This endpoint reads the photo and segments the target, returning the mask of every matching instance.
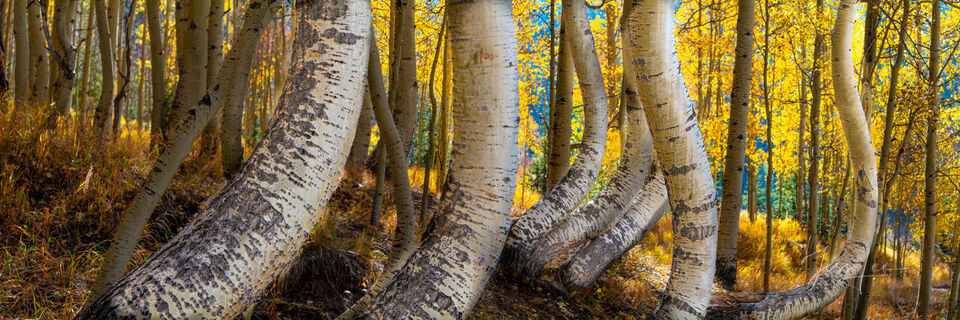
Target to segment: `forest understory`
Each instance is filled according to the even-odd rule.
[[[102,241],[109,238],[125,203],[129,202],[149,166],[148,133],[125,123],[122,136],[114,145],[89,147],[97,142],[73,126],[57,132],[33,128],[29,125],[45,114],[26,114],[15,118],[8,111],[0,120],[0,150],[4,150],[0,175],[0,208],[7,213],[0,215],[1,255],[0,318],[70,319],[82,307],[107,248]],[[253,319],[333,319],[350,306],[382,271],[397,216],[390,196],[386,198],[382,224],[374,228],[368,224],[374,179],[368,172],[359,183],[344,178],[294,265],[259,298],[252,312]],[[669,276],[672,251],[671,219],[665,216],[644,239],[598,279],[597,284],[587,292],[571,295],[549,275],[560,270],[548,267],[542,280],[515,283],[496,273],[474,309],[472,319],[650,319]],[[225,184],[218,162],[207,162],[196,147],[152,215],[129,268],[133,268],[159,248],[203,207],[205,201]],[[890,254],[880,257],[875,302],[869,308],[872,319],[905,319],[911,316],[919,265],[919,250],[908,249],[903,280],[894,279]],[[804,232],[799,221],[779,218],[774,222],[776,252],[773,271],[774,290],[788,289],[803,283]],[[746,211],[742,212],[739,242],[741,276],[737,291],[762,291],[763,250],[764,217],[751,222]],[[949,284],[948,266],[939,263],[934,278],[933,319],[944,316]],[[528,190],[522,203],[519,196],[512,212],[517,216],[539,199],[539,194]],[[422,185],[423,168],[410,168],[411,185],[418,191]],[[838,318],[841,300],[824,310],[825,319]],[[436,197],[430,197],[429,208],[436,211]],[[421,194],[413,193],[419,210]]]

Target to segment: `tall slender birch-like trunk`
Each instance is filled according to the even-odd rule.
[[[114,112],[113,104],[114,82],[113,47],[106,9],[105,0],[94,0],[96,13],[97,35],[99,46],[102,78],[100,95],[94,116],[94,124],[97,135],[104,139],[109,139],[112,135],[111,133],[114,129],[112,120]]]
[[[49,87],[49,60],[46,41],[45,40],[44,14],[45,8],[40,8],[46,5],[46,1],[33,0],[28,2],[27,9],[28,17],[27,21],[28,27],[31,63],[30,75],[31,91],[31,103],[38,105],[44,104],[48,102]]]
[[[850,284],[858,278],[872,244],[877,218],[877,185],[876,162],[869,131],[856,87],[851,49],[854,18],[856,14],[856,0],[842,0],[837,6],[837,15],[831,40],[832,68],[832,78],[836,95],[836,105],[849,152],[851,164],[855,169],[854,186],[855,203],[846,245],[835,261],[821,274],[800,287],[786,291],[756,294],[718,294],[717,303],[707,317],[714,319],[794,319],[817,312],[839,297]]]
[[[674,0],[637,0],[634,4],[627,34],[632,65],[636,68],[639,92],[665,178],[673,220],[674,245],[671,275],[656,314],[657,318],[702,318],[708,308],[715,268],[717,239],[717,195],[705,148],[694,111],[695,106],[689,99],[674,46]]]
[[[207,41],[206,63],[207,65],[206,78],[205,82],[208,87],[212,85],[219,74],[223,59],[223,30],[224,8],[224,0],[209,0],[210,4],[208,16],[208,24],[206,33]],[[210,121],[207,124],[201,137],[200,143],[205,153],[211,156],[216,156],[216,152],[219,142],[217,141],[219,137],[220,125],[220,121]],[[216,118],[220,118],[220,112],[218,111]],[[273,100],[268,103],[273,104]]]
[[[504,0],[480,0],[469,2],[448,2],[446,6],[448,21],[448,35],[451,39],[454,71],[454,115],[456,124],[450,169],[439,206],[441,211],[428,228],[428,235],[395,277],[357,318],[363,319],[380,319],[465,318],[479,298],[495,267],[507,233],[508,221],[515,185],[519,107],[518,75],[516,65],[516,41],[514,37],[511,2]]]
[[[519,257],[525,266],[524,270],[525,276],[534,277],[548,263],[563,253],[584,242],[600,235],[619,221],[637,193],[643,185],[652,154],[652,139],[639,100],[635,97],[628,103],[624,103],[624,111],[630,113],[629,118],[630,123],[626,125],[628,132],[623,138],[626,147],[618,168],[600,194],[568,215],[537,240],[530,255]],[[568,1],[563,4],[563,22],[571,33],[567,33],[569,48],[572,52],[581,87],[587,101],[602,103],[598,97],[606,94],[602,87],[594,84],[603,83],[602,69],[597,56],[584,2]],[[630,86],[636,89],[635,80]]]
[[[917,311],[918,319],[927,319],[929,310],[933,276],[934,260],[937,253],[936,236],[936,228],[938,211],[937,204],[938,142],[937,144],[940,109],[940,46],[941,4],[940,0],[932,0],[932,17],[930,31],[929,64],[927,102],[927,126],[925,152],[924,175],[924,236],[922,246],[920,275]]]
[[[568,47],[568,42],[564,26],[561,26],[559,34],[559,44],[557,74],[555,85],[554,101],[550,109],[549,133],[550,137],[549,153],[547,165],[547,190],[550,190],[559,184],[561,180],[567,173],[570,167],[570,138],[572,134],[572,110],[574,83],[573,73],[575,73],[571,51]]]
[[[336,185],[360,110],[369,42],[371,17],[369,2],[361,0],[333,1],[299,1],[300,31],[294,45],[289,83],[279,104],[277,120],[250,158],[249,164],[179,233],[155,254],[81,311],[78,319],[109,319],[129,317],[184,318],[233,318],[256,299],[297,256]],[[244,24],[264,24],[280,4],[251,1]],[[216,111],[205,97],[201,105],[188,112],[184,120],[209,119]],[[195,137],[206,123],[193,122]],[[259,11],[262,16],[252,20],[250,13]]]
[[[806,229],[807,235],[805,267],[805,276],[808,281],[816,275],[819,265],[818,253],[819,233],[817,226],[818,217],[819,173],[819,158],[820,112],[823,94],[822,75],[820,67],[824,48],[825,35],[820,34],[819,29],[815,37],[812,75],[810,84],[812,97],[809,118],[810,127],[809,166],[807,186],[807,192]],[[823,0],[817,0],[816,17],[822,17]]]
[[[186,111],[192,107],[203,96],[207,89],[207,71],[208,37],[207,33],[210,9],[210,0],[178,0],[177,7],[178,15],[176,24],[178,79],[170,116],[170,123],[175,124],[184,116]]]
[[[14,98],[17,106],[23,108],[29,101],[30,89],[30,43],[27,13],[28,15],[27,4],[28,0],[14,0],[13,7],[13,32],[15,40],[14,61],[14,86],[15,84]]]
[[[280,0],[271,0],[261,1],[253,0],[247,4],[242,31],[237,37],[235,45],[227,56],[216,85],[192,108],[186,112],[184,117],[171,132],[169,142],[162,146],[157,160],[141,186],[140,190],[124,212],[93,288],[93,296],[98,296],[107,290],[123,276],[129,259],[133,252],[140,235],[150,215],[156,207],[158,201],[169,185],[182,162],[189,152],[190,148],[205,126],[224,102],[224,98],[231,90],[246,83],[250,63],[261,29],[277,10]]]
[[[94,4],[92,1],[89,6],[84,40],[83,66],[80,77],[81,81],[80,87],[77,93],[77,121],[80,125],[80,130],[85,130],[87,125],[87,112],[89,108],[87,107],[88,91],[90,80],[90,74],[91,70],[90,65],[92,62],[90,58],[93,44],[93,32],[96,22]]]
[[[367,156],[374,123],[374,113],[371,99],[368,92],[365,96],[358,122],[357,128],[349,154],[345,164],[345,176],[352,181],[357,182],[362,181],[363,175],[363,164]]]
[[[168,127],[167,120],[168,112],[166,104],[166,83],[165,76],[166,62],[164,48],[163,30],[160,24],[160,15],[159,0],[144,0],[146,19],[150,41],[151,81],[152,104],[151,111],[151,145],[155,146],[165,139],[163,137]]]
[[[754,32],[755,9],[753,0],[738,0],[738,12],[736,29],[737,37],[735,49],[730,115],[727,130],[727,141],[723,172],[719,218],[717,261],[717,279],[723,287],[732,288],[737,281],[737,241],[742,200],[742,184],[747,141],[747,130],[750,105],[750,98],[755,37]]]

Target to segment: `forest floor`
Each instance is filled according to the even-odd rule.
[[[151,164],[148,133],[128,127],[111,145],[95,144],[87,132],[78,132],[74,123],[63,124],[59,130],[40,130],[43,116],[0,117],[0,318],[29,318],[60,319],[72,317],[83,304],[122,211],[131,200]],[[380,225],[375,227],[368,224],[373,181],[367,176],[363,184],[343,182],[331,199],[297,262],[265,293],[251,312],[258,319],[332,318],[360,297],[382,270],[396,214],[388,195]],[[515,283],[495,274],[472,314],[475,319],[645,319],[652,313],[667,282],[672,252],[671,218],[667,215],[642,242],[606,271],[592,290],[570,296],[556,293],[547,282]],[[161,246],[203,206],[205,201],[224,185],[217,157],[195,152],[190,155],[150,220],[130,265],[135,267]],[[888,267],[880,272],[870,313],[876,319],[908,319],[915,301],[919,252],[914,246],[907,257],[903,280],[895,279]],[[797,221],[787,218],[774,220],[773,290],[789,289],[804,282],[802,264],[805,233]],[[743,214],[739,238],[740,274],[737,290],[760,292],[762,280],[764,220],[751,221]],[[948,275],[944,264],[936,267],[933,311],[942,312]],[[537,196],[528,192],[518,196],[513,214],[517,215],[537,201]],[[422,186],[422,170],[414,168],[409,171],[415,191]],[[827,318],[836,318],[841,304],[837,301],[824,311]],[[890,266],[891,250],[880,256],[880,266]],[[431,197],[427,208],[436,209],[435,197]],[[820,246],[821,256],[827,256],[825,246]],[[414,200],[418,206],[422,197],[417,193]],[[821,272],[829,259],[822,259]]]

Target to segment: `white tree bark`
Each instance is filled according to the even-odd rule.
[[[363,319],[421,319],[425,318],[462,319],[474,306],[495,267],[507,235],[507,224],[515,186],[519,108],[519,96],[517,84],[516,43],[514,36],[511,2],[506,0],[479,0],[467,2],[447,2],[447,11],[454,64],[454,105],[455,129],[450,170],[440,203],[441,213],[433,219],[421,244],[387,287],[374,298],[368,309],[357,317]]]
[[[224,91],[238,80],[247,81],[238,77],[230,77],[235,69],[247,69],[255,47],[243,45],[254,43],[259,37],[261,28],[273,15],[280,4],[279,0],[266,1],[251,1],[247,6],[244,25],[244,32],[238,35],[237,46],[230,51],[216,85],[212,89],[195,107],[191,109],[173,131],[168,145],[160,151],[158,159],[132,203],[126,210],[104,260],[104,264],[93,287],[93,296],[98,296],[112,287],[123,275],[143,228],[154,209],[160,197],[169,185],[180,164],[189,152],[191,146],[207,123],[213,116],[222,104]],[[298,93],[305,96],[306,91]]]
[[[856,0],[842,0],[837,7],[837,15],[831,40],[832,66],[832,75],[836,97],[836,105],[848,148],[852,167],[856,170],[854,190],[855,204],[847,242],[841,254],[823,273],[806,284],[792,290],[762,294],[734,294],[721,296],[721,303],[712,309],[710,318],[767,319],[795,319],[820,310],[839,297],[853,280],[857,279],[862,269],[872,242],[877,218],[877,174],[875,156],[861,101],[856,86],[851,49],[852,33],[856,9]]]
[[[622,218],[627,208],[643,187],[652,154],[653,143],[645,116],[637,94],[635,70],[627,65],[624,69],[623,83],[625,99],[623,99],[628,121],[626,129],[624,154],[621,158],[619,167],[601,193],[586,204],[578,208],[537,240],[531,255],[521,258],[525,266],[524,275],[534,277],[547,264],[562,254],[587,241],[597,237],[612,227]],[[567,1],[563,7],[565,14],[564,23],[573,30],[587,30],[582,34],[590,34],[585,2]],[[597,81],[602,82],[602,74],[598,63],[595,70],[592,65],[586,70],[592,82]],[[569,33],[572,43],[592,46],[592,41],[585,43],[583,37],[572,36],[581,32]],[[629,14],[630,6],[629,0],[624,14]]]
[[[15,56],[14,73],[14,81],[15,89],[14,98],[18,107],[25,107],[29,100],[29,95],[31,87],[29,74],[30,66],[30,41],[28,29],[27,14],[28,14],[27,5],[28,0],[14,0],[12,9],[13,21],[13,32],[15,40],[15,46],[13,52]]]
[[[662,172],[657,168],[651,167],[651,174],[646,178],[647,182],[623,217],[615,226],[599,237],[592,240],[583,248],[578,251],[564,267],[565,271],[564,286],[569,292],[582,291],[592,286],[599,276],[624,254],[645,238],[660,219],[667,208],[667,191]]]
[[[656,313],[657,318],[684,319],[702,318],[708,306],[715,268],[717,237],[717,196],[705,149],[694,111],[694,105],[689,99],[674,46],[674,0],[639,0],[634,3],[633,13],[629,20],[627,38],[632,65],[637,69],[638,87],[659,159],[662,165],[673,215],[674,247],[671,274],[664,297]]]
[[[220,192],[198,216],[164,247],[83,311],[78,319],[138,318],[231,318],[252,302],[296,256],[312,229],[337,183],[360,111],[367,58],[371,15],[369,2],[363,0],[331,1],[299,1],[300,25],[294,45],[290,77],[281,99],[276,120],[239,174]]]
[[[606,92],[592,34],[587,22],[579,23],[575,29],[571,23],[582,18],[569,17],[570,13],[563,13],[564,19],[569,20],[564,27],[568,46],[567,50],[571,51],[583,98],[585,119],[583,125],[583,134],[581,146],[576,160],[556,187],[550,190],[543,199],[528,210],[511,226],[504,253],[504,261],[501,267],[506,268],[508,276],[519,276],[525,273],[526,259],[530,254],[536,241],[566,215],[572,211],[587,196],[600,169],[605,146],[607,106]]]

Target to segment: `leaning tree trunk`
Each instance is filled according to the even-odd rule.
[[[513,223],[505,246],[502,267],[508,270],[506,274],[519,277],[524,274],[525,260],[533,250],[537,240],[547,232],[576,207],[587,196],[600,169],[605,148],[607,105],[606,93],[602,77],[587,76],[600,69],[589,28],[574,33],[566,33],[565,29],[574,27],[567,23],[561,28],[562,40],[568,42],[565,50],[569,50],[573,59],[573,66],[579,74],[580,88],[584,98],[584,110],[583,135],[577,158],[562,180],[538,202]],[[564,13],[563,20],[571,20],[567,16],[572,13]]]
[[[626,146],[618,168],[600,194],[568,215],[540,238],[536,239],[529,256],[519,256],[525,276],[535,277],[543,267],[555,258],[587,240],[597,237],[617,223],[644,183],[652,153],[652,139],[639,100],[634,97],[630,102],[623,104],[629,114],[628,134],[623,138]],[[598,83],[603,83],[603,74],[597,57],[588,19],[585,1],[567,1],[563,4],[565,28],[575,32],[567,33],[569,48],[573,53],[574,62],[586,100],[600,102],[604,92],[602,86],[592,85]],[[635,79],[630,86],[636,91]]]
[[[564,286],[570,292],[583,291],[592,286],[599,277],[618,259],[642,240],[650,232],[660,219],[667,207],[667,192],[663,174],[658,166],[654,165],[641,192],[634,198],[634,202],[620,221],[612,228],[599,237],[592,240],[584,247],[576,252],[564,266]]]
[[[54,13],[51,38],[52,58],[54,65],[50,67],[56,72],[50,72],[53,76],[50,90],[57,115],[67,115],[71,106],[75,75],[74,67],[76,63],[77,48],[73,46],[73,37],[75,33],[73,29],[77,6],[81,2],[77,0],[63,0],[54,2]]]
[[[742,185],[744,164],[746,152],[748,118],[749,114],[754,47],[754,31],[755,9],[753,0],[739,0],[736,29],[737,39],[734,51],[734,64],[730,112],[727,134],[727,142],[722,183],[719,219],[716,278],[724,287],[732,288],[737,281],[737,241],[742,200]]]
[[[374,124],[374,113],[371,99],[368,92],[365,96],[357,127],[349,155],[345,164],[345,175],[350,181],[357,182],[361,182],[363,177],[363,164],[367,157],[372,131],[371,131]]]
[[[249,1],[245,14],[243,28],[228,56],[216,84],[186,115],[171,132],[169,143],[163,146],[153,168],[147,176],[140,190],[124,213],[93,288],[93,295],[97,296],[107,290],[123,276],[129,259],[133,252],[140,235],[150,215],[156,207],[158,201],[169,185],[183,160],[189,152],[192,145],[206,124],[213,116],[223,103],[224,91],[229,91],[246,83],[250,61],[262,28],[280,6],[280,0]]]
[[[417,220],[407,168],[406,154],[403,150],[399,132],[393,119],[384,85],[379,54],[375,39],[371,38],[370,43],[370,54],[368,65],[367,83],[371,100],[375,101],[373,108],[379,124],[390,168],[397,216],[397,225],[390,253],[384,267],[382,275],[366,294],[349,309],[337,318],[341,319],[352,319],[359,312],[366,308],[374,296],[383,290],[390,283],[413,252],[416,247]],[[375,30],[371,23],[371,35]]]
[[[166,62],[164,51],[164,47],[163,30],[160,24],[160,17],[159,0],[144,0],[146,22],[147,24],[150,41],[151,83],[150,87],[152,94],[151,120],[151,145],[155,146],[159,143],[164,140],[163,136],[166,132],[167,127],[166,86],[165,74]]]
[[[300,29],[294,45],[290,77],[279,105],[277,119],[250,158],[249,163],[177,236],[103,295],[81,311],[78,319],[148,318],[232,318],[253,302],[295,258],[308,238],[337,182],[360,110],[365,72],[371,16],[369,2],[361,0],[343,1],[321,1],[299,1]],[[246,23],[265,23],[279,5],[279,1],[265,3],[255,2],[248,4]],[[206,99],[183,119],[193,123],[194,138],[206,123],[194,121],[200,117],[208,120],[215,111]],[[259,11],[259,20],[249,15]]]
[[[831,40],[832,58],[832,77],[835,88],[837,109],[850,155],[850,163],[856,170],[854,189],[855,201],[851,226],[844,250],[832,264],[819,276],[800,287],[786,291],[761,294],[719,294],[718,303],[710,312],[709,318],[764,319],[795,319],[821,310],[841,295],[848,286],[860,273],[872,242],[877,218],[877,186],[876,163],[869,130],[861,107],[854,76],[851,43],[856,4],[856,0],[842,0],[837,7],[837,15]]]
[[[638,87],[659,160],[663,167],[673,220],[674,246],[671,273],[662,301],[656,312],[657,318],[703,318],[709,302],[715,269],[717,238],[716,190],[705,149],[694,111],[695,106],[689,99],[674,46],[674,1],[664,0],[635,0],[627,34],[632,64],[637,70]]]
[[[570,138],[572,134],[572,109],[574,85],[573,73],[575,72],[571,51],[567,44],[566,28],[561,25],[560,34],[560,43],[558,55],[557,76],[555,87],[554,101],[549,110],[549,152],[547,166],[547,190],[554,188],[568,172],[570,167]]]
[[[481,0],[469,2],[447,2],[448,35],[451,39],[454,70],[454,114],[456,124],[450,169],[440,204],[441,213],[433,220],[422,243],[387,287],[375,296],[368,308],[357,318],[368,319],[464,318],[475,304],[494,269],[507,234],[508,221],[515,185],[519,110],[516,61],[516,42],[514,38],[511,2],[504,0]]]
[[[28,29],[27,16],[28,12],[27,7],[28,0],[14,0],[12,9],[13,15],[13,32],[15,40],[14,55],[15,64],[14,65],[14,99],[17,106],[21,108],[25,107],[29,100],[30,88],[30,41]]]
[[[106,12],[105,0],[94,0],[97,29],[97,34],[99,45],[102,78],[100,95],[94,115],[94,123],[95,131],[100,138],[107,139],[112,136],[111,133],[113,129],[113,98],[114,86],[113,51],[112,36],[109,30],[107,13]]]
[[[940,84],[940,9],[940,0],[933,0],[932,9],[932,21],[930,29],[930,45],[928,82],[930,86],[927,101],[928,105],[926,143],[925,147],[924,184],[924,236],[922,246],[921,263],[917,313],[919,319],[927,319],[929,310],[935,256],[937,251],[936,243],[937,205],[937,186],[938,156],[937,129],[939,124]]]

